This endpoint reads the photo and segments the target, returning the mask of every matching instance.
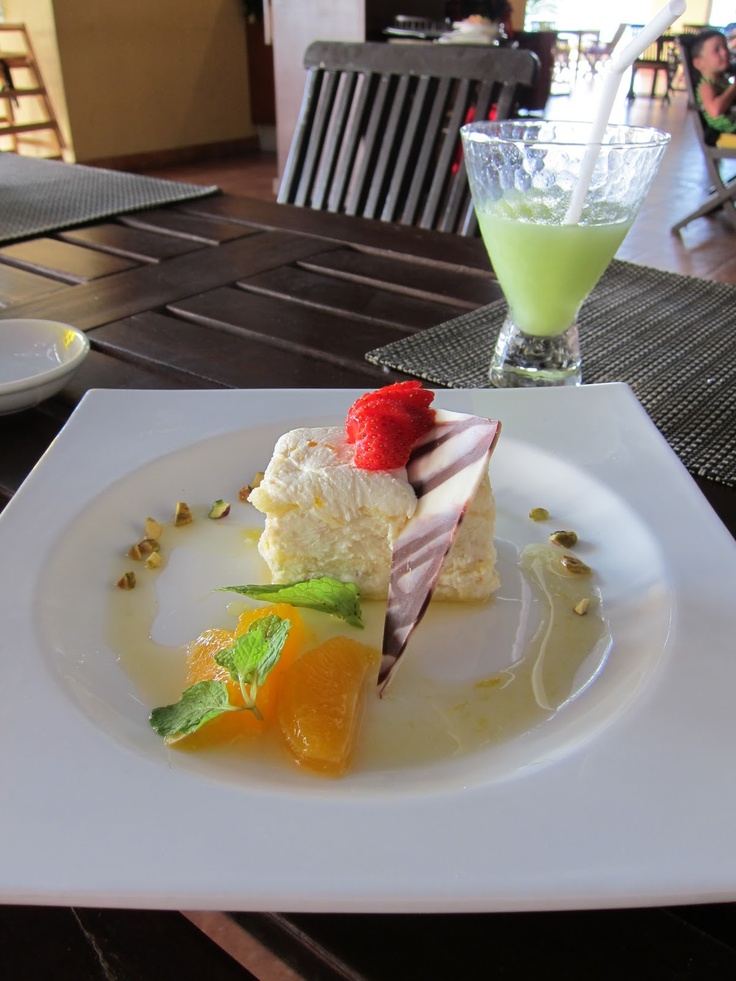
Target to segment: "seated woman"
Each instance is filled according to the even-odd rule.
[[[724,36],[720,31],[708,29],[702,32],[695,37],[690,46],[690,54],[693,66],[701,76],[696,88],[696,96],[705,120],[710,127],[720,133],[717,142],[718,146],[736,146],[736,111],[733,106],[736,101],[736,82],[732,82],[728,75],[731,63],[731,56]]]

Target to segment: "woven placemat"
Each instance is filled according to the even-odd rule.
[[[736,287],[614,260],[585,304],[579,317],[584,383],[623,381],[630,385],[660,431],[691,473],[734,487],[736,483]],[[425,379],[435,385],[460,388],[489,388],[488,367],[507,306],[502,300],[369,352],[366,360]]]
[[[154,207],[209,195],[219,190],[216,186],[203,186],[84,166],[21,156],[8,152],[0,154],[0,244],[55,231],[125,212]]]

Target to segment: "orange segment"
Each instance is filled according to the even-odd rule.
[[[194,641],[187,646],[187,674],[185,688],[201,680],[229,680],[229,675],[227,670],[214,662],[214,657],[221,650],[231,645],[235,638],[235,634],[231,631],[221,628],[207,629]]]
[[[362,717],[366,678],[370,670],[377,668],[379,656],[378,651],[340,635],[307,652],[291,666],[284,676],[278,709],[279,723],[288,748],[297,763],[333,776],[339,776],[347,771],[356,741]]]
[[[274,721],[280,686],[287,669],[295,660],[304,643],[304,626],[298,609],[286,604],[275,604],[241,614],[234,631],[217,628],[206,630],[194,641],[188,645],[186,687],[203,680],[219,680],[227,682],[230,703],[237,705],[244,704],[239,684],[230,678],[229,672],[214,661],[215,654],[231,645],[236,637],[246,632],[252,623],[272,613],[291,622],[291,628],[279,659],[258,691],[256,702],[264,720],[258,720],[252,711],[228,712],[214,719],[186,739],[187,748],[196,748],[213,745],[244,734],[262,732]]]

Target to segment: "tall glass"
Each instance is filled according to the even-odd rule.
[[[579,309],[609,264],[628,231],[651,184],[671,136],[654,128],[608,125],[602,143],[592,148],[596,164],[580,214],[571,202],[589,146],[590,123],[512,120],[501,122],[476,122],[461,128],[466,167],[476,215],[492,265],[510,308],[500,333],[490,369],[491,382],[498,387],[573,385],[582,383],[578,325]]]

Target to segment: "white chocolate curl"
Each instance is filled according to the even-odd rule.
[[[417,509],[393,544],[388,600],[384,630],[383,653],[378,679],[380,694],[384,693],[410,636],[424,615],[463,516],[488,468],[489,459],[497,441],[501,426],[499,421],[436,409],[434,426],[413,447],[407,466],[407,477],[417,496]]]

